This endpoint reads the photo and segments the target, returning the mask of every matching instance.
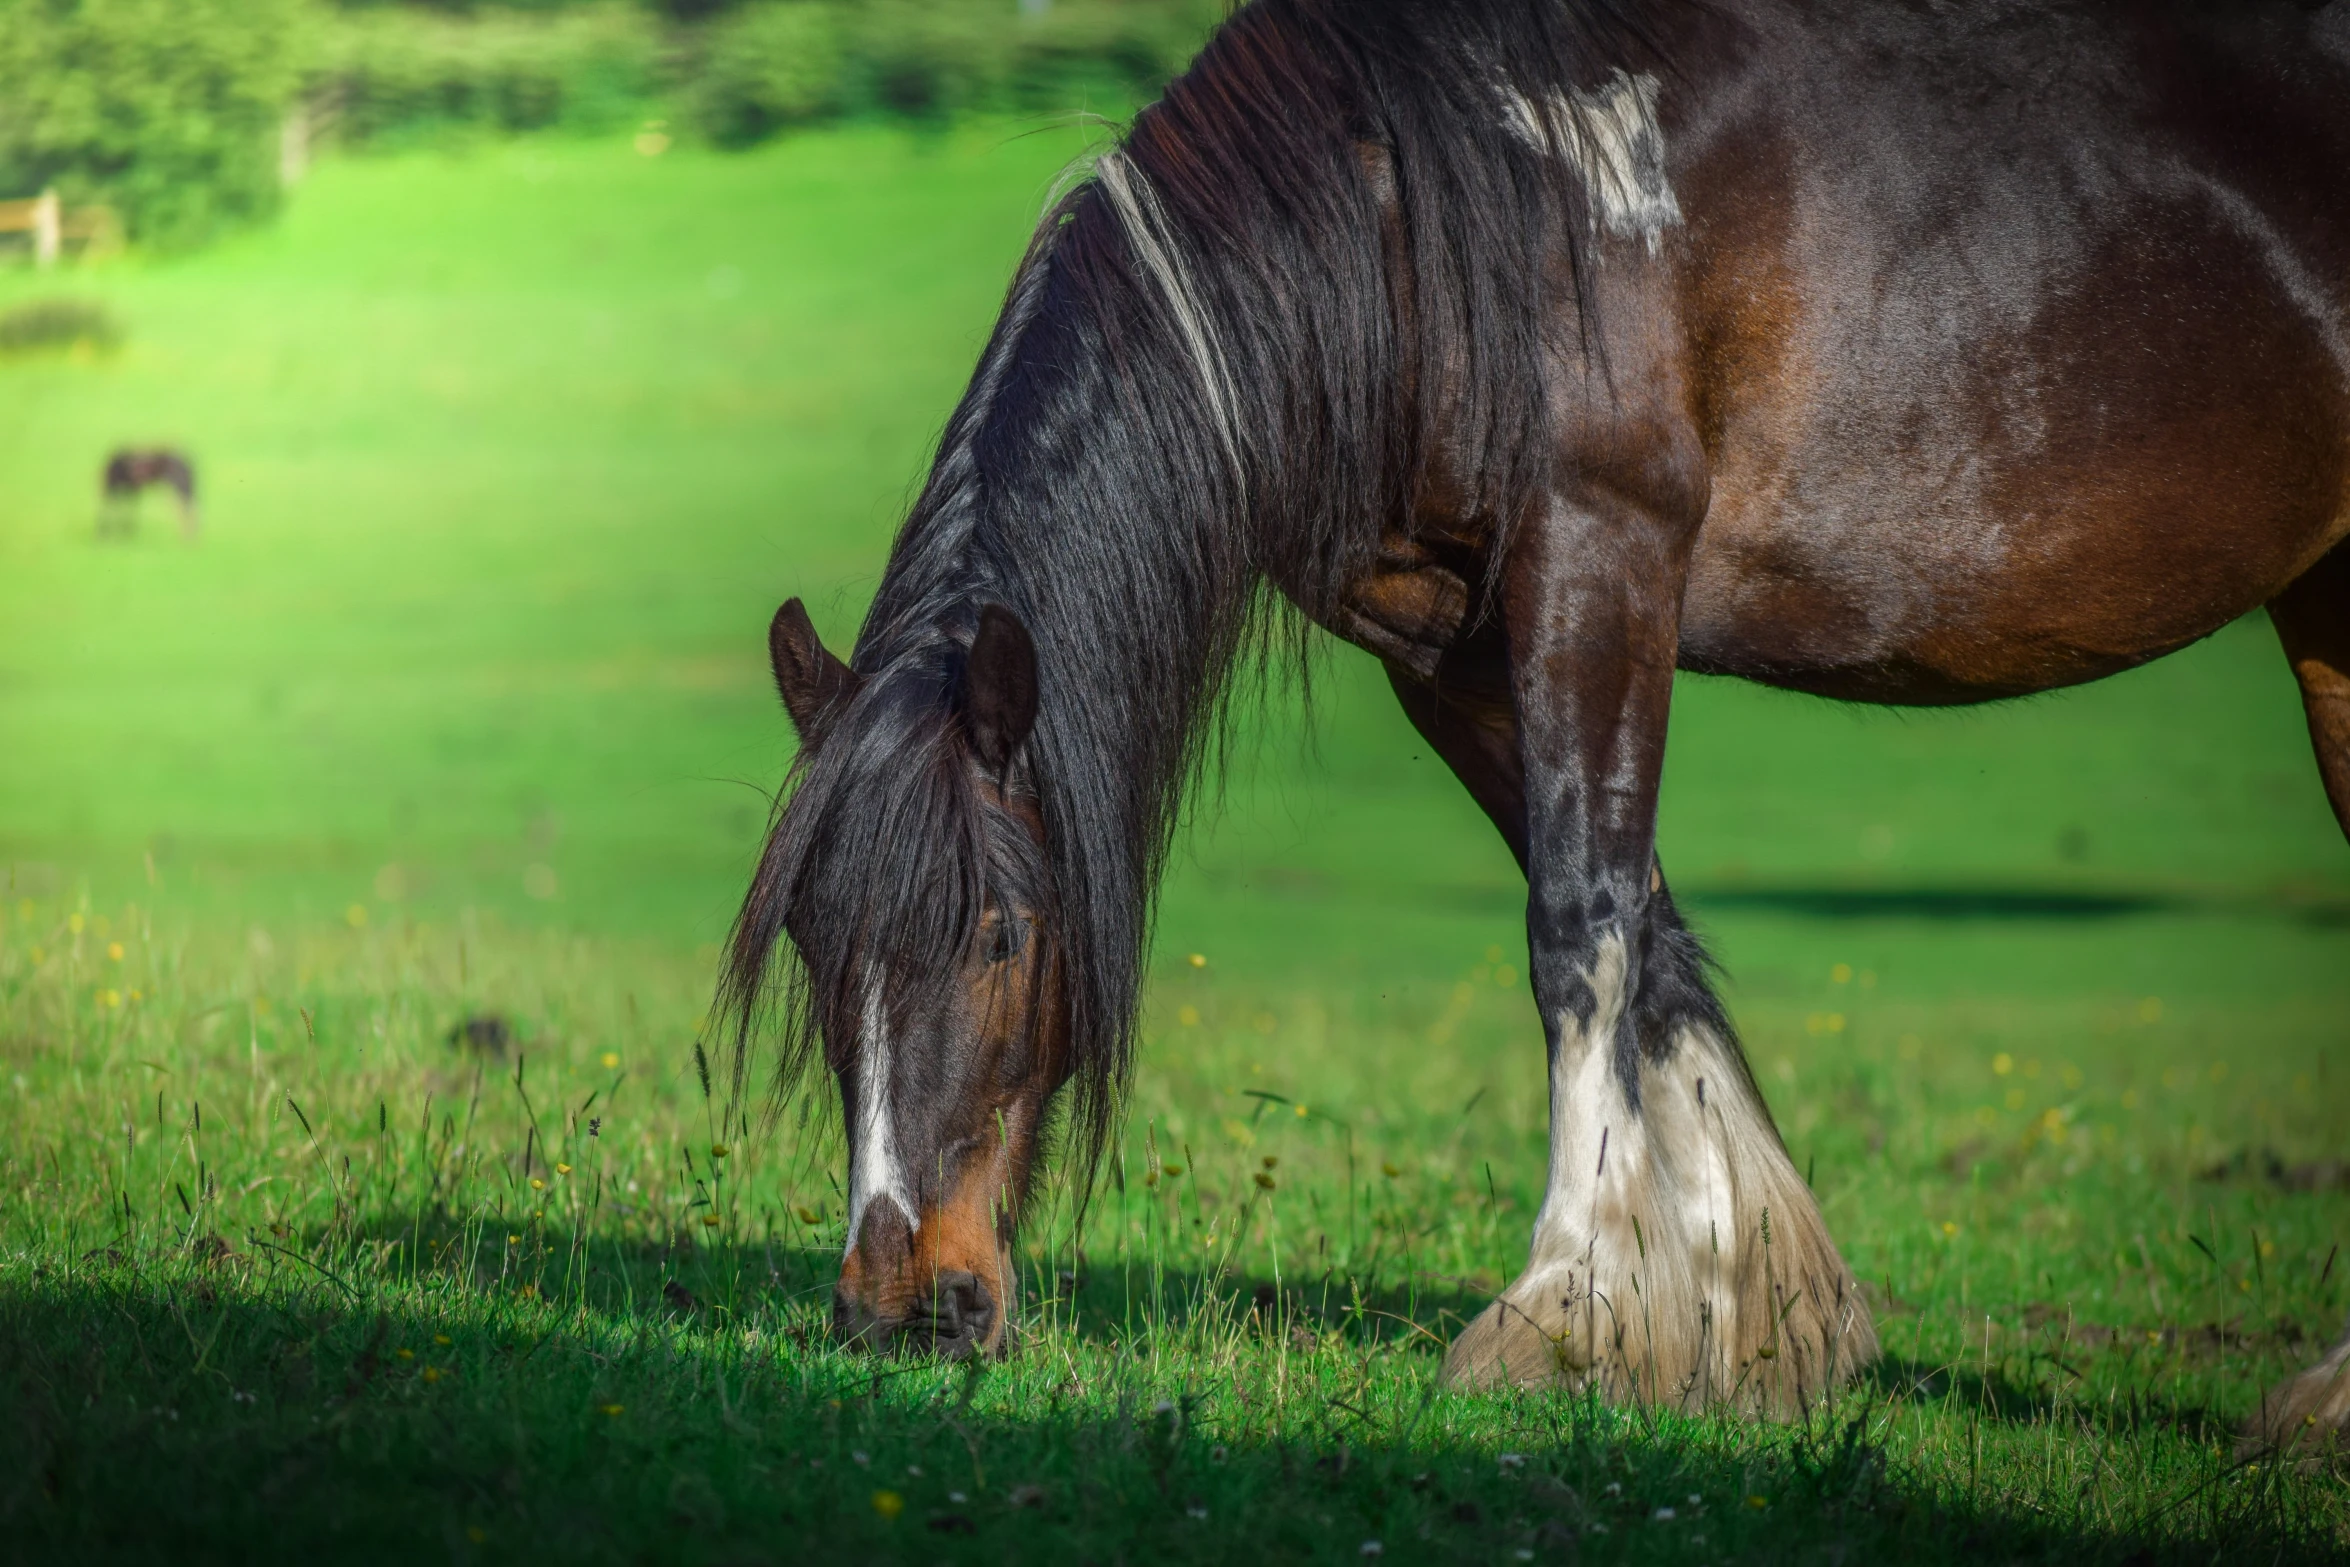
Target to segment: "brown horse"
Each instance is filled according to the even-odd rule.
[[[103,469],[99,533],[128,535],[135,530],[137,497],[150,486],[161,485],[171,490],[176,498],[184,535],[194,539],[199,525],[194,468],[187,456],[171,448],[137,449],[121,448],[112,453]]]
[[[1968,703],[2084,682],[2171,652],[2266,603],[2301,682],[2328,792],[2350,826],[2350,5],[2021,0],[1256,0],[1042,223],[846,664],[826,652],[794,600],[770,631],[776,679],[804,744],[735,934],[728,977],[740,1076],[758,1015],[781,1011],[787,1072],[820,1050],[840,1080],[850,1152],[849,1240],[835,1303],[844,1336],[963,1353],[1000,1350],[1014,1309],[1011,1243],[1049,1113],[1065,1084],[1080,1153],[1098,1152],[1128,1060],[1151,899],[1176,808],[1236,657],[1295,645],[1263,586],[1384,661],[1405,712],[1491,817],[1527,873],[1531,977],[1549,1046],[1552,1154],[1527,1268],[1452,1346],[1444,1371],[1459,1384],[1592,1384],[1616,1398],[1785,1412],[1832,1388],[1876,1353],[1870,1316],[1770,1118],[1654,855],[1657,788],[1676,667],[1874,703]],[[2289,1441],[2350,1411],[2349,1344],[2265,1404],[2261,1430]],[[785,934],[795,959],[771,989],[769,955]]]

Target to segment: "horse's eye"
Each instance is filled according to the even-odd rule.
[[[1019,953],[1025,945],[1026,933],[1026,922],[1016,917],[1001,917],[991,927],[986,957],[987,963],[998,964],[1008,961]]]

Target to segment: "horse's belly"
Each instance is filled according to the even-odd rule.
[[[1742,382],[1711,442],[1712,496],[1684,600],[1684,662],[1844,696],[1898,702],[1956,702],[2011,695],[2094,678],[2176,649],[2269,598],[2350,529],[2350,347],[2343,290],[2321,299],[2211,204],[2150,203],[2099,241],[2082,241],[2078,265],[2033,278],[2022,303],[1925,270],[1892,268],[1858,289],[1827,264],[1771,353],[1772,375]],[[2174,242],[2150,249],[2135,234],[2152,227]]]
[[[2339,474],[2278,466],[2255,476],[2232,471],[2226,446],[2201,447],[2193,464],[2207,471],[2167,485],[2128,460],[2056,473],[1981,511],[1954,511],[1935,493],[1822,495],[1819,509],[1797,513],[1722,481],[1692,562],[1682,615],[1681,665],[1854,700],[1920,704],[1969,703],[2045,690],[2111,675],[2188,644],[2264,602],[2350,529]]]
[[[1935,398],[1903,397],[1896,386],[1862,377],[1827,399],[1826,415],[1778,446],[1752,435],[1725,447],[1683,602],[1683,663],[1855,699],[1915,703],[1966,703],[2097,679],[2181,647],[2266,601],[2350,531],[2350,400],[2343,372],[2290,306],[2247,285],[2231,300],[2227,326],[2251,342],[2149,343],[2100,319],[2049,334]],[[1873,412],[1874,438],[1851,435]]]

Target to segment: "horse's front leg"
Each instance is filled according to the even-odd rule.
[[[1611,1399],[1791,1412],[1828,1391],[1877,1353],[1871,1321],[1806,1184],[1793,1167],[1703,971],[1703,954],[1675,917],[1654,861],[1655,808],[1675,659],[1687,539],[1633,509],[1604,499],[1553,506],[1514,546],[1502,597],[1523,784],[1531,974],[1548,1046],[1551,1126],[1548,1176],[1526,1270],[1453,1343],[1445,1377],[1471,1385],[1598,1385]]]

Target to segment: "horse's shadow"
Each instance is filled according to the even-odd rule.
[[[1431,1381],[1448,1343],[1491,1299],[1490,1281],[1424,1272],[1367,1286],[1334,1270],[1275,1278],[1247,1272],[1156,1267],[1146,1257],[1031,1260],[1023,1269],[1022,1336],[1033,1345],[1061,1339],[1087,1348],[1146,1353],[1168,1345],[1213,1357],[1239,1351],[1399,1355],[1424,1362]],[[583,1263],[569,1263],[560,1245],[518,1259],[499,1233],[461,1239],[452,1232],[433,1255],[436,1268],[492,1295],[537,1287],[617,1318],[653,1313],[677,1324],[712,1327],[764,1324],[811,1353],[828,1347],[830,1293],[840,1264],[837,1250],[803,1241],[597,1243]],[[1854,1381],[1854,1393],[1877,1404],[1945,1410],[2006,1426],[2058,1425],[2118,1439],[2160,1430],[2199,1444],[2232,1440],[2236,1421],[2208,1403],[2170,1396],[2107,1362],[2086,1372],[2042,1345],[1990,1361],[1938,1360],[1886,1352]],[[896,1375],[919,1363],[917,1355],[889,1349],[864,1358]],[[408,1241],[415,1232],[387,1225],[376,1241]]]
[[[2090,925],[2154,917],[2213,917],[2283,921],[2322,931],[2350,927],[2350,902],[2336,894],[2295,889],[2218,893],[2198,889],[2118,887],[2024,881],[1967,883],[1888,883],[1720,881],[1679,884],[1675,896],[1695,914],[1780,916],[1843,923],[1906,922],[1938,926],[2027,924]],[[1524,901],[1523,885],[1498,883],[1490,886],[1447,885],[1412,889],[1414,900],[1479,913],[1519,913]]]
[[[2115,1388],[2113,1397],[2080,1397],[2068,1391],[2066,1385],[2081,1386],[2088,1380],[2066,1367],[2050,1363],[2057,1376],[2045,1384],[2016,1378],[2006,1369],[1931,1362],[1886,1353],[1859,1379],[1861,1388],[1883,1401],[1965,1412],[2002,1424],[2075,1426],[2111,1439],[2164,1430],[2197,1443],[2231,1442],[2236,1434],[2236,1422],[2205,1403],[2167,1398],[2144,1387]]]
[[[1449,1342],[1492,1298],[1488,1281],[1425,1272],[1368,1286],[1335,1271],[1275,1278],[1251,1273],[1153,1266],[1146,1257],[1085,1258],[1061,1267],[1033,1261],[1023,1269],[1023,1319],[1031,1341],[1061,1337],[1092,1348],[1144,1351],[1159,1343],[1198,1351],[1337,1350],[1420,1357],[1432,1374]],[[2119,1437],[2161,1430],[2198,1443],[2232,1439],[2236,1422],[2209,1403],[2172,1397],[2116,1375],[2110,1366],[2086,1375],[2061,1356],[2027,1347],[2020,1370],[2014,1354],[1981,1364],[1885,1353],[1855,1380],[1855,1391],[1872,1400],[1967,1413],[1970,1417],[2016,1427],[2054,1423]],[[827,1246],[803,1244],[666,1245],[650,1242],[600,1248],[581,1293],[612,1313],[659,1308],[684,1321],[783,1323],[796,1343],[822,1345],[839,1254]],[[473,1276],[496,1288],[505,1248],[486,1236]],[[915,1363],[910,1355],[888,1350],[876,1359],[896,1369]]]

